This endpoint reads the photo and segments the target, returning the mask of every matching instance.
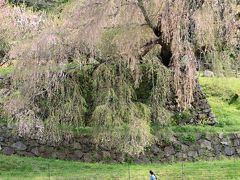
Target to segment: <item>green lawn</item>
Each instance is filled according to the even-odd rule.
[[[214,112],[217,116],[220,124],[224,126],[225,131],[229,131],[240,130],[240,78],[201,78],[200,81],[207,96],[210,104]],[[239,98],[234,101],[230,104],[232,97],[237,94]]]
[[[151,168],[158,175],[158,179],[222,179],[240,179],[240,160],[225,160],[208,162],[204,161],[192,163],[161,164],[134,165],[122,164],[95,164],[67,161],[37,158],[29,158],[13,156],[9,157],[9,156],[0,155],[0,180],[9,179],[40,179],[38,180],[47,179],[76,179],[109,180],[107,179],[121,180],[136,179],[143,180],[148,178],[148,172]]]
[[[221,129],[227,132],[240,131],[240,80],[239,78],[202,78],[204,77],[200,78],[200,82],[203,88],[203,89],[207,96],[210,104],[219,121],[219,126],[223,128],[218,128],[220,131]],[[231,100],[232,97],[237,94],[239,98],[234,101],[230,104]]]
[[[212,78],[200,77],[200,83],[207,97],[212,109],[216,116],[219,123],[214,127],[206,125],[200,125],[196,126],[192,125],[172,126],[170,128],[173,132],[178,133],[192,133],[196,132],[203,133],[207,133],[205,132],[212,133],[221,132],[225,133],[240,132],[240,78]],[[239,94],[239,98],[230,105],[231,99],[235,94]]]

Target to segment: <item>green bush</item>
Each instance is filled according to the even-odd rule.
[[[188,134],[182,134],[181,138],[180,136],[180,140],[182,143],[189,144],[187,143],[192,143],[196,142],[196,139],[195,134],[190,134],[186,133]]]
[[[185,110],[186,111],[176,113],[173,117],[173,119],[172,123],[176,125],[184,124],[188,124],[193,117],[194,117],[194,113],[189,109]]]

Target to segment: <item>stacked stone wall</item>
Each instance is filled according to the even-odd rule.
[[[71,141],[63,142],[57,145],[54,145],[50,143],[43,143],[33,139],[25,139],[19,136],[13,135],[12,129],[4,125],[5,126],[0,126],[0,152],[6,155],[11,155],[15,154],[23,156],[36,157],[53,158],[69,160],[76,160],[86,162],[122,162],[131,160],[132,162],[141,163],[155,163],[166,162],[189,161],[204,159],[218,159],[224,157],[240,157],[240,133],[228,134],[229,135],[217,134],[201,135],[197,134],[192,137],[185,137],[181,135],[174,137],[172,141],[167,143],[159,142],[146,149],[145,152],[138,157],[128,157],[121,153],[116,152],[114,149],[109,149],[96,145],[93,138],[84,136],[75,138]]]

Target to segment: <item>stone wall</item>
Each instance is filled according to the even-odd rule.
[[[217,159],[224,156],[231,157],[240,157],[240,134],[233,134],[225,135],[221,134],[209,135],[196,135],[193,137],[189,136],[180,136],[173,138],[173,140],[166,143],[161,142],[155,143],[152,147],[146,148],[145,153],[136,158],[131,157],[127,157],[120,153],[96,145],[91,137],[80,137],[76,138],[70,142],[64,142],[59,145],[46,144],[30,139],[26,139],[16,136],[12,136],[12,130],[6,126],[0,126],[0,152],[6,155],[10,155],[15,154],[23,156],[65,159],[77,160],[87,162],[119,162],[130,161],[138,163],[152,163],[182,161],[189,161],[203,159]]]

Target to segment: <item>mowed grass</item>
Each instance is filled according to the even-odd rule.
[[[48,179],[65,179],[108,180],[126,180],[130,179],[135,180],[140,180],[149,179],[148,173],[151,168],[157,175],[159,179],[221,179],[240,179],[240,160],[229,160],[213,161],[209,162],[205,161],[190,163],[160,164],[135,165],[133,164],[113,164],[87,163],[68,161],[37,158],[31,158],[0,155],[0,180],[10,179],[8,180],[17,179],[37,179],[41,180]]]

